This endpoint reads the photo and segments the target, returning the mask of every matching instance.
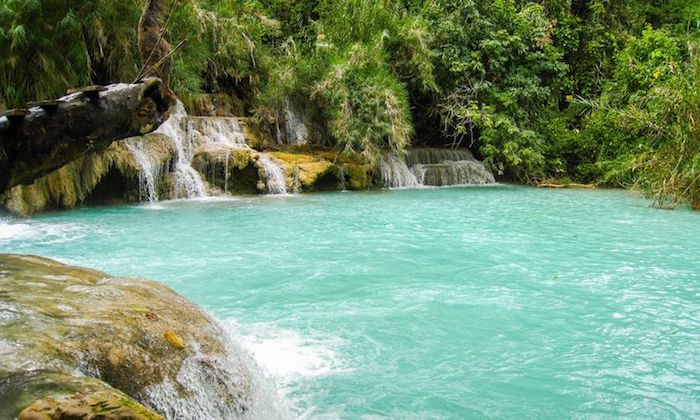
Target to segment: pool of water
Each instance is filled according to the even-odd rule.
[[[280,398],[300,417],[353,418],[363,417],[430,418],[496,417],[505,418],[615,417],[700,417],[700,212],[655,210],[647,202],[622,191],[555,191],[503,186],[484,188],[461,188],[241,198],[224,201],[185,201],[136,206],[93,208],[44,215],[30,220],[0,220],[0,251],[36,254],[121,275],[142,276],[164,282],[228,323],[263,370],[276,384]]]

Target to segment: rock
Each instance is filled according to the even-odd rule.
[[[311,154],[305,153],[271,152],[270,155],[282,163],[283,168],[288,175],[297,178],[289,180],[288,185],[293,185],[297,182],[297,189],[301,192],[324,190],[336,190],[339,182],[334,166],[330,161]]]
[[[245,101],[233,96],[226,94],[219,93],[215,94],[204,94],[190,95],[184,94],[179,98],[182,100],[189,115],[200,116],[223,117],[240,117],[245,115]]]
[[[163,417],[133,400],[125,394],[98,383],[91,383],[87,381],[82,386],[82,391],[71,395],[53,395],[37,400],[19,413],[19,420],[60,420],[64,419],[109,420],[162,420]]]
[[[257,152],[247,147],[233,147],[210,145],[199,148],[192,161],[192,165],[210,185],[218,188],[220,193],[239,194],[255,194],[259,192],[258,185],[260,178],[255,162],[257,158]]]
[[[355,190],[367,189],[369,185],[371,166],[360,157],[350,157],[331,150],[318,149],[309,147],[288,147],[280,151],[270,152],[271,156],[281,162],[288,177],[295,177],[297,184],[299,192],[336,190],[342,187]],[[294,185],[295,179],[290,179],[288,183]]]
[[[109,90],[93,95],[78,93],[61,98],[60,104],[50,112],[39,107],[31,109],[31,113],[20,120],[11,120],[6,117],[0,117],[0,193],[18,185],[25,185],[62,167],[75,159],[92,152],[103,150],[114,141],[151,131],[167,119],[172,103],[160,79],[149,78],[139,84],[111,86]]]
[[[98,271],[68,266],[51,260],[37,257],[0,254],[0,418],[15,418],[26,407],[26,418],[87,418],[158,418],[153,412],[169,418],[232,418],[244,413],[251,404],[252,381],[245,354],[226,338],[226,333],[211,317],[164,285],[139,279],[115,278]],[[75,417],[61,417],[57,413],[82,409],[92,414]],[[115,417],[101,417],[91,411],[111,407]],[[152,411],[130,417],[128,409]]]
[[[137,154],[142,158],[147,156],[152,166],[162,168],[161,174],[166,175],[168,166],[175,158],[177,151],[172,142],[161,133],[151,133],[146,135],[114,142],[107,149],[82,156],[55,171],[37,179],[32,184],[15,186],[0,197],[0,202],[4,208],[16,215],[28,216],[47,209],[68,209],[84,203],[125,202],[138,201],[142,199],[139,187],[139,173],[140,169]],[[167,176],[156,180],[160,196],[165,196],[169,188]]]

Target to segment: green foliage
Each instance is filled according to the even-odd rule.
[[[137,22],[140,14],[138,2],[133,0],[114,2],[104,0],[76,1],[69,2],[56,0],[1,0],[0,7],[0,63],[0,95],[7,106],[21,106],[28,100],[60,95],[65,92],[66,87],[115,79],[127,72],[136,73],[138,60],[135,43],[131,41],[135,33],[134,26],[123,25],[125,21]]]
[[[271,75],[258,99],[258,115],[272,121],[289,102],[289,98],[301,98],[302,106],[311,110],[322,130],[329,136],[332,143],[340,147],[347,153],[361,153],[370,159],[376,158],[382,149],[391,149],[400,155],[411,142],[412,129],[409,93],[437,92],[430,47],[432,39],[427,21],[418,16],[409,16],[399,11],[403,10],[398,2],[363,0],[319,1],[312,10],[317,19],[300,33],[292,34],[281,46],[281,61]]]
[[[559,81],[567,69],[559,50],[552,45],[552,23],[546,18],[544,7],[534,4],[518,5],[515,1],[467,2],[452,0],[435,0],[430,2],[426,10],[436,34],[437,66],[441,90],[449,93],[441,99],[438,108],[446,134],[454,139],[453,144],[461,144],[466,138],[470,146],[474,144],[487,163],[501,175],[507,174],[517,179],[529,181],[544,177],[547,170],[545,155],[547,139],[546,133],[537,128],[558,106]]]
[[[383,64],[382,50],[378,48],[368,48],[359,43],[350,48],[346,56],[341,57],[325,76],[314,88],[314,96],[318,98],[323,108],[323,114],[330,123],[329,131],[346,153],[361,153],[369,159],[376,157],[381,149],[389,149],[400,154],[410,144],[412,129],[405,88],[396,79]]]
[[[611,185],[638,186],[655,198],[659,206],[674,206],[684,201],[696,208],[700,207],[700,138],[698,124],[700,120],[700,60],[696,53],[698,39],[678,39],[666,31],[649,29],[620,52],[614,79],[608,83],[601,98],[591,103],[593,112],[586,121],[583,137],[596,153],[595,159],[587,166],[594,176]]]
[[[188,42],[174,55],[173,86],[177,94],[190,99],[208,91],[234,95],[272,128],[292,105],[312,120],[315,141],[374,159],[386,150],[400,154],[413,143],[469,147],[501,176],[532,184],[549,177],[644,189],[663,206],[685,201],[698,208],[698,100],[698,60],[696,51],[700,30],[700,2],[693,0],[351,0],[249,0],[238,2],[219,0],[179,0],[165,36],[173,45],[186,38]],[[26,100],[59,96],[70,86],[132,80],[140,69],[135,30],[144,0],[0,0],[0,107],[22,106]]]
[[[100,84],[133,80],[140,69],[136,30],[144,0],[0,0],[0,73],[1,99],[8,107],[19,106],[30,100],[60,96],[69,87],[93,83]],[[173,75],[176,93],[193,93],[237,84],[243,80],[249,85],[257,85],[257,64],[253,62],[258,53],[253,33],[261,37],[275,32],[275,21],[258,19],[254,8],[229,2],[180,0],[178,6],[165,37],[174,43],[184,39],[188,40],[180,53],[175,55]]]

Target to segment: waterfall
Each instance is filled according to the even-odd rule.
[[[338,189],[341,191],[346,191],[347,189],[346,180],[347,172],[345,167],[344,166],[340,166],[338,172],[338,178],[339,180],[338,185]]]
[[[269,194],[287,194],[286,183],[286,177],[284,171],[270,156],[265,153],[260,153],[258,160],[262,166],[265,173],[265,191]]]
[[[233,147],[246,145],[245,137],[239,123],[238,118],[232,117],[189,117],[185,117],[187,134],[190,138],[189,142],[199,145],[202,144]]]
[[[293,178],[293,193],[297,195],[300,191],[299,169],[299,165],[294,165]]]
[[[141,139],[135,138],[125,142],[126,147],[132,155],[139,168],[139,200],[143,202],[145,198],[152,203],[158,200],[157,187],[156,183],[160,176],[162,167],[161,163],[152,159],[153,155],[148,153],[144,148],[144,143]]]
[[[448,161],[460,161],[475,160],[475,159],[470,151],[466,149],[431,148],[414,148],[406,151],[405,158],[407,165],[412,166],[420,164],[439,164]]]
[[[194,117],[188,116],[181,101],[177,101],[170,118],[154,132],[168,138],[175,152],[175,160],[172,170],[172,189],[170,198],[190,198],[203,197],[207,195],[207,189],[202,176],[192,165],[193,158],[198,149],[208,147],[225,150],[225,180],[224,191],[228,193],[228,159],[230,155],[230,150],[237,147],[247,147],[244,134],[237,118],[219,117]],[[151,151],[144,147],[139,138],[134,138],[127,141],[127,146],[139,168],[139,182],[141,199],[147,198],[151,202],[158,200],[157,185],[162,169],[157,162]]]
[[[382,158],[381,166],[382,178],[386,186],[390,188],[398,188],[426,186],[475,185],[492,184],[496,182],[492,173],[485,167],[483,163],[474,158],[469,150],[462,149],[416,148],[406,152],[405,162],[394,155],[387,155]]]
[[[224,343],[224,352],[219,355],[208,354],[200,349],[196,350],[194,355],[184,360],[175,381],[166,380],[156,385],[148,387],[143,391],[140,399],[167,418],[178,419],[254,419],[258,418],[273,419],[292,418],[288,401],[278,394],[275,383],[264,374],[247,349],[243,348],[240,343],[242,339],[234,323],[230,321],[222,321],[210,315],[210,320],[217,326],[221,334],[218,338]],[[182,389],[187,391],[187,395],[182,395]]]
[[[225,155],[224,170],[224,194],[228,194],[229,173],[229,167],[230,151],[226,151]]]
[[[174,198],[189,198],[202,197],[206,196],[206,187],[200,175],[191,165],[194,150],[197,145],[192,135],[188,135],[187,131],[183,127],[183,119],[188,116],[181,101],[177,101],[173,111],[169,119],[158,128],[156,132],[164,135],[171,139],[177,151],[177,156],[173,173],[173,181],[174,185],[173,192]]]
[[[492,173],[486,169],[482,162],[475,160],[464,160],[462,161],[446,161],[441,164],[434,164],[416,165],[411,169],[416,175],[422,185],[431,186],[470,185],[479,185],[496,183]]]
[[[409,168],[405,162],[394,155],[387,155],[382,158],[380,166],[381,174],[384,185],[390,188],[399,188],[416,187],[420,186],[419,182],[414,174]]]
[[[309,135],[308,130],[304,121],[304,115],[300,110],[292,107],[288,100],[284,108],[285,117],[285,128],[287,140],[287,144],[294,145],[302,145],[307,144]]]

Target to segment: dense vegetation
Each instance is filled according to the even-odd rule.
[[[700,2],[691,0],[465,0],[172,0],[175,12],[165,35],[174,44],[187,37],[188,43],[175,55],[173,87],[181,97],[191,99],[204,92],[226,92],[246,101],[249,110],[263,121],[274,121],[282,109],[294,105],[312,116],[320,133],[320,142],[374,158],[381,149],[391,149],[400,154],[411,143],[470,147],[500,175],[522,182],[538,182],[549,178],[640,188],[655,197],[661,207],[685,202],[700,208],[700,56]],[[58,95],[71,85],[132,80],[139,71],[135,29],[143,0],[0,0],[0,108],[22,105],[27,100]]]

